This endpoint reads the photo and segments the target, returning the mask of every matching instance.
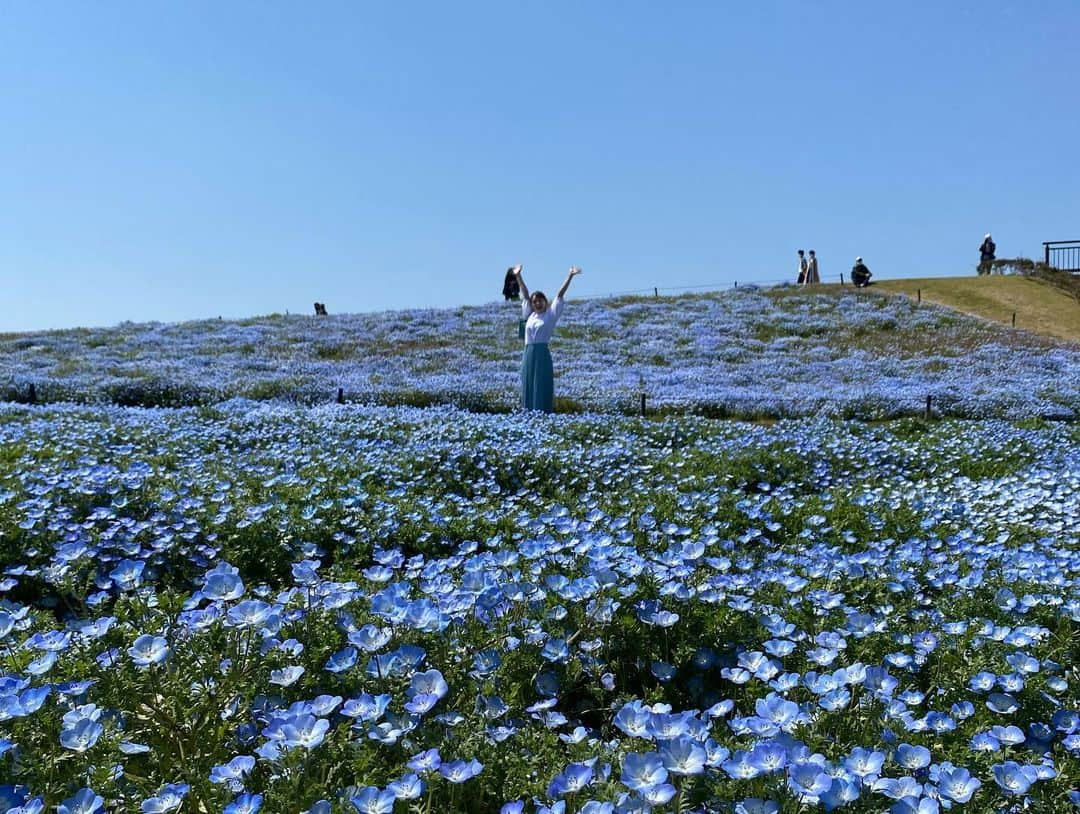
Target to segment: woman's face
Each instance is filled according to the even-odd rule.
[[[537,293],[531,296],[530,301],[532,309],[536,312],[542,314],[548,309],[548,300],[543,294]]]

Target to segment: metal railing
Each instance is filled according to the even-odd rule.
[[[1044,261],[1046,265],[1063,271],[1080,272],[1080,240],[1072,240],[1068,241],[1052,241],[1044,242]]]

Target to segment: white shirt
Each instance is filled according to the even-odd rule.
[[[554,333],[555,326],[561,314],[564,304],[563,298],[557,296],[545,312],[541,314],[534,311],[528,299],[524,300],[522,306],[522,316],[526,320],[525,331],[525,345],[549,342]]]

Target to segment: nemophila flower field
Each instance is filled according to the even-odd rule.
[[[777,288],[658,299],[634,298],[569,302],[553,345],[559,410],[569,411],[636,412],[642,387],[652,408],[664,411],[759,418],[830,415],[881,419],[920,413],[929,394],[939,415],[966,417],[1075,417],[1080,407],[1080,347],[1002,328],[941,308],[869,291]],[[450,404],[487,411],[508,411],[517,404],[521,353],[515,303],[479,307],[323,317],[275,316],[239,321],[204,321],[176,325],[146,324],[0,337],[0,396],[23,401],[32,383],[43,401],[85,401],[147,406],[209,405],[229,396],[311,403],[332,401],[340,387],[349,401],[398,405]]]
[[[0,811],[15,812],[493,812],[1062,811],[1076,798],[1080,728],[1076,660],[1080,610],[1080,434],[1074,424],[902,420],[876,425],[821,419],[759,425],[680,418],[650,421],[595,415],[543,417],[360,406],[303,407],[237,402],[180,410],[64,406],[0,408],[0,671]]]

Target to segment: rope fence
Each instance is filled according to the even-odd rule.
[[[756,279],[730,279],[701,284],[667,285],[602,292],[590,292],[580,293],[576,296],[587,299],[602,299],[637,295],[657,297],[695,291],[721,291],[742,287],[766,287],[787,285],[793,288],[801,288],[805,286],[790,277],[781,278]],[[852,285],[849,276],[842,272],[835,275],[835,283],[842,285]],[[905,278],[877,277],[877,282],[897,280]],[[826,279],[819,283],[807,284],[806,287],[831,284]],[[919,292],[921,303],[921,288]]]
[[[742,286],[747,287],[756,287],[782,285],[787,283],[796,288],[799,284],[787,277],[780,278],[745,280],[741,281],[733,279],[702,284],[663,286],[658,286],[609,292],[586,293],[579,295],[583,298],[600,299],[624,296],[643,295],[651,294],[657,298],[663,294],[675,294],[696,291],[721,291]],[[845,279],[844,274],[839,274],[839,282],[844,285]]]

